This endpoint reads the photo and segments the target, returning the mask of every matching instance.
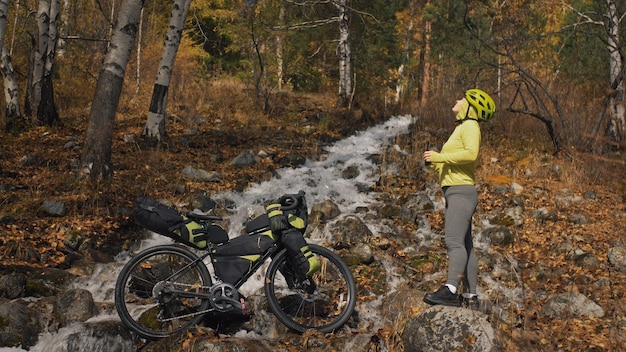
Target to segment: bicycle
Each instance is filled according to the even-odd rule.
[[[179,243],[161,245],[146,249],[135,255],[125,264],[118,277],[115,288],[115,306],[122,322],[141,337],[148,339],[157,339],[169,336],[198,324],[207,313],[216,312],[246,315],[251,313],[245,298],[237,290],[267,262],[271,260],[265,272],[264,291],[269,309],[283,325],[299,334],[313,328],[325,333],[340,329],[353,314],[357,300],[356,283],[347,264],[335,253],[321,245],[307,244],[321,264],[320,269],[306,278],[296,271],[284,245],[270,230],[270,220],[265,213],[246,224],[246,234],[230,239],[218,236],[208,240],[204,253],[197,254]],[[219,258],[228,258],[221,249],[238,248],[251,239],[260,243],[264,237],[272,238],[270,243],[259,247],[259,252],[232,256],[240,261],[245,260],[248,266],[243,272],[226,280],[219,275],[215,263],[221,263],[223,272],[224,262]],[[306,209],[304,192],[300,191],[297,195],[285,195],[278,200],[284,212],[298,207]],[[183,217],[204,229],[214,225],[221,217],[186,213]],[[213,279],[205,261],[212,263],[215,275]],[[174,238],[170,232],[161,234]],[[177,240],[188,246],[185,241]]]

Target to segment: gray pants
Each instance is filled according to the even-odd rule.
[[[477,192],[475,186],[470,185],[444,187],[444,195],[446,203],[445,222],[445,241],[447,248],[449,260],[448,276],[446,283],[459,288],[460,282],[463,280],[464,290],[462,291],[476,294],[477,279],[478,271],[478,265],[473,245],[472,234],[472,216],[476,209],[478,202]]]

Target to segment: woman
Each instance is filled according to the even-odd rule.
[[[464,98],[458,100],[452,110],[456,115],[456,127],[439,153],[428,150],[423,153],[423,158],[439,175],[439,181],[444,193],[445,201],[445,239],[449,260],[448,274],[446,283],[437,292],[425,294],[424,301],[429,304],[436,305],[461,306],[462,303],[474,307],[478,307],[477,285],[478,265],[473,247],[472,234],[472,217],[478,203],[477,192],[475,186],[475,170],[479,151],[481,135],[478,121],[488,121],[493,118],[495,111],[495,103],[489,95],[479,89],[471,89],[465,92]],[[461,281],[465,292],[460,297],[458,293]]]

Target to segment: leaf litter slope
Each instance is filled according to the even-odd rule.
[[[124,142],[124,135],[141,135],[142,119],[125,117],[117,121],[114,141],[113,164],[116,169],[114,181],[93,186],[80,179],[73,165],[79,156],[84,127],[80,122],[69,121],[62,126],[53,128],[35,127],[18,136],[4,135],[0,157],[0,256],[0,266],[3,274],[30,267],[68,267],[72,251],[65,247],[64,240],[71,236],[79,236],[90,246],[112,257],[137,236],[136,227],[124,209],[129,209],[133,200],[140,194],[182,202],[187,194],[195,192],[213,193],[228,190],[244,190],[246,186],[274,177],[272,170],[288,166],[301,157],[318,159],[327,145],[368,124],[341,123],[327,124],[317,120],[292,119],[288,122],[264,119],[240,121],[223,121],[195,125],[182,121],[168,124],[168,140],[158,150],[141,145],[141,138]],[[626,301],[622,288],[626,285],[625,275],[609,265],[606,254],[611,247],[625,246],[623,227],[626,218],[624,206],[623,165],[595,162],[587,158],[554,158],[540,148],[524,146],[515,141],[493,147],[486,140],[478,173],[482,180],[479,214],[496,214],[515,198],[509,187],[512,181],[524,186],[521,198],[526,214],[543,207],[554,211],[558,217],[553,221],[541,222],[531,216],[526,216],[523,225],[513,229],[516,237],[514,245],[493,249],[517,260],[522,268],[519,279],[507,284],[524,288],[529,293],[523,305],[510,313],[518,317],[516,325],[500,325],[510,350],[530,348],[535,350],[578,349],[613,350],[623,348],[626,320],[624,312]],[[397,138],[401,148],[412,152],[404,160],[390,155],[386,159],[388,163],[399,162],[403,165],[395,182],[380,182],[376,190],[387,194],[389,199],[406,196],[424,188],[424,182],[434,182],[434,175],[424,174],[417,170],[421,148],[415,138]],[[600,318],[580,317],[551,318],[541,315],[542,305],[553,295],[568,291],[580,292],[602,306],[606,315]],[[195,182],[183,178],[180,171],[188,165],[220,173],[220,180],[213,182]],[[245,150],[256,152],[263,150],[271,156],[251,166],[237,167],[230,165],[231,160]],[[68,215],[61,217],[48,217],[41,213],[40,206],[45,199],[65,202]],[[590,199],[564,204],[557,199],[565,189],[575,195],[594,194]],[[434,214],[429,218],[434,231],[443,231],[440,214]],[[377,332],[379,338],[390,341],[398,332],[390,328]],[[364,286],[376,280],[365,272],[357,277]],[[572,223],[571,216],[583,214],[589,221],[584,224]],[[183,185],[184,192],[174,191],[174,185]],[[412,232],[412,225],[399,224]]]

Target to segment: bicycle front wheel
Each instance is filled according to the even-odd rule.
[[[200,258],[190,251],[181,247],[169,245],[163,245],[150,248],[133,257],[122,269],[117,280],[115,290],[115,306],[121,320],[125,325],[143,338],[154,339],[165,337],[194,325],[202,319],[203,313],[210,306],[210,301],[202,297],[203,289],[211,286],[211,278],[208,270]]]
[[[284,250],[273,259],[267,270],[264,287],[269,307],[280,322],[289,328],[298,332],[304,332],[309,329],[315,329],[325,333],[334,331],[342,327],[352,315],[355,307],[357,298],[355,281],[349,268],[341,258],[329,249],[315,244],[309,244],[310,249],[321,263],[321,268],[305,281],[294,279],[298,276],[292,271],[294,266],[289,264],[288,258]]]

